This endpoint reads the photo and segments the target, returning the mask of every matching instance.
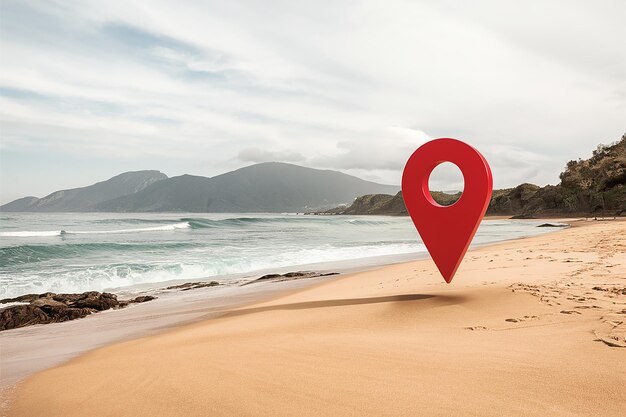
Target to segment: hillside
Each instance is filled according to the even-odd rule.
[[[99,204],[96,209],[103,211],[176,211],[199,212],[299,212],[332,207],[353,201],[357,196],[367,193],[381,193],[396,192],[400,187],[378,184],[335,171],[313,169],[285,163],[261,163],[230,172],[211,178],[186,175],[171,178],[153,185],[138,193]]]
[[[128,172],[90,186],[58,191],[40,199],[35,197],[25,197],[1,206],[0,211],[69,212],[94,211],[126,212],[296,212],[322,210],[334,207],[328,214],[376,214],[403,215],[407,214],[399,187],[374,183],[335,171],[313,169],[285,163],[261,163],[213,177],[185,175],[170,178],[157,171]],[[524,217],[575,215],[620,215],[626,212],[626,134],[621,140],[609,145],[599,145],[589,159],[568,162],[560,176],[561,184],[542,187],[531,184],[522,184],[511,189],[494,190],[487,214]],[[432,191],[433,198],[441,204],[448,205],[459,196]]]
[[[564,171],[560,175],[561,182],[557,185],[548,185],[544,187],[526,183],[510,189],[494,190],[490,204],[487,211],[487,215],[504,215],[525,218],[544,216],[587,215],[626,215],[626,134],[618,141],[609,145],[599,145],[589,159],[568,162]],[[393,215],[408,215],[401,193],[394,195],[365,195],[357,198],[350,207],[331,210],[326,214],[349,214],[353,215],[368,214]],[[432,191],[433,198],[441,204],[446,205],[456,196]]]
[[[326,213],[354,215],[366,214],[371,215],[392,215],[397,216],[408,215],[402,196],[402,191],[394,195],[382,194],[374,194],[361,196],[356,199],[352,205],[342,210],[331,210]],[[431,192],[433,199],[441,205],[449,205],[456,201],[460,197],[460,193],[454,194],[449,194],[441,192]]]
[[[158,171],[150,170],[127,172],[89,186],[65,190],[56,191],[43,198],[31,197],[22,198],[6,204],[0,207],[0,211],[7,212],[18,212],[22,211],[35,212],[73,212],[92,211],[96,205],[104,201],[135,193],[159,181],[166,179],[166,175]]]
[[[313,169],[285,163],[261,163],[213,177],[185,175],[170,178],[156,171],[144,171],[122,174],[109,180],[86,187],[55,192],[44,198],[28,197],[17,200],[0,207],[0,211],[49,211],[165,212],[300,212],[327,208],[351,202],[359,195],[374,193],[396,193],[400,187],[374,183],[335,171]]]
[[[561,184],[542,187],[530,184],[523,184],[511,189],[494,191],[492,199],[487,214],[515,215],[521,217],[532,217],[542,215],[623,215],[626,210],[626,134],[618,141],[609,145],[600,145],[593,152],[591,158],[568,162],[565,169],[560,175]]]

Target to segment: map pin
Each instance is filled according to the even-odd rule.
[[[440,138],[428,142],[418,148],[409,158],[404,169],[402,180],[402,191],[405,204],[414,224],[428,251],[446,282],[450,283],[454,276],[488,207],[492,192],[492,176],[490,168],[486,160],[476,149],[461,141],[449,138]],[[450,206],[441,206],[432,198],[429,188],[429,177],[434,168],[444,162],[451,162],[459,168],[464,178],[464,190],[459,200]]]

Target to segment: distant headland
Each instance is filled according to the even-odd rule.
[[[599,145],[590,158],[569,161],[560,176],[561,182],[557,185],[549,185],[542,187],[533,184],[525,183],[513,188],[494,190],[486,215],[501,215],[522,218],[569,216],[621,216],[626,214],[626,133],[620,140],[609,145]],[[392,215],[399,216],[408,215],[401,192],[394,194],[371,194],[360,196],[349,206],[338,207],[319,214],[370,215]],[[449,205],[460,198],[461,192],[450,194],[435,191],[430,193],[439,204]]]

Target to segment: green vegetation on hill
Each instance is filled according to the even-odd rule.
[[[333,209],[324,213],[328,214],[361,215],[361,214],[376,215],[390,215],[399,216],[408,215],[402,196],[402,191],[394,195],[382,194],[372,194],[366,195],[356,198],[352,205],[346,208],[345,207]],[[457,201],[460,197],[461,193],[451,194],[440,192],[431,192],[433,199],[438,203],[445,206],[450,205]]]
[[[341,214],[367,214],[406,215],[407,213],[400,192],[395,195],[381,194],[370,194],[356,198],[352,205],[344,210]]]
[[[542,187],[531,184],[522,184],[512,189],[500,190],[495,190],[487,214],[515,215],[521,217],[531,217],[551,215],[623,215],[626,208],[626,134],[618,141],[609,145],[598,145],[591,158],[568,162],[565,169],[560,175],[561,184]]]
[[[572,211],[581,210],[592,212],[607,210],[612,211],[617,210],[624,211],[624,206],[626,202],[626,133],[621,140],[610,145],[599,145],[589,160],[568,161],[566,169],[560,176],[565,208]]]
[[[560,174],[561,183],[557,185],[548,185],[544,187],[526,183],[513,188],[494,190],[487,214],[494,215],[505,215],[526,218],[544,216],[583,215],[626,215],[626,133],[620,140],[609,145],[599,145],[590,159],[567,162],[565,171]],[[351,214],[408,215],[401,193],[394,195],[367,195],[357,198],[350,207],[333,209],[327,214]],[[457,200],[460,194],[453,195],[437,192],[431,192],[435,201],[443,205],[448,205]]]

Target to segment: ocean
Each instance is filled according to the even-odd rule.
[[[365,263],[375,264],[426,256],[426,250],[409,218],[376,216],[310,216],[290,214],[194,214],[47,213],[0,213],[0,298],[13,297],[28,293],[101,291],[130,292],[160,287],[171,282],[211,279],[227,285],[236,285],[264,273],[308,269],[338,269]],[[538,228],[539,221],[484,220],[472,244],[477,245],[535,235],[548,232],[552,228]]]

